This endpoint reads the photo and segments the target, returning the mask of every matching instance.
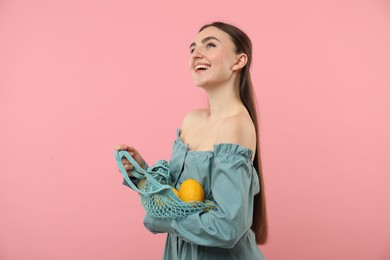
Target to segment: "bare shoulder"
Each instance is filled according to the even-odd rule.
[[[222,121],[219,126],[217,132],[216,143],[229,143],[238,144],[242,146],[253,150],[254,152],[256,149],[256,131],[253,122],[248,114],[244,113],[239,113],[227,118]]]
[[[182,131],[186,131],[186,129],[190,129],[191,128],[195,125],[197,124],[208,115],[209,111],[208,109],[197,109],[187,113],[184,118],[182,123],[181,128]]]

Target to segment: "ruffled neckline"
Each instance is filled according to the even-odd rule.
[[[238,144],[230,143],[224,143],[214,144],[214,150],[190,150],[188,144],[184,143],[180,136],[181,132],[181,128],[177,128],[176,133],[176,143],[181,146],[185,148],[188,153],[203,154],[201,153],[212,154],[215,156],[218,154],[233,154],[246,156],[251,159],[252,159],[254,153],[252,149],[244,147],[244,146]]]

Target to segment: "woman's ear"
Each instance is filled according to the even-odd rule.
[[[245,53],[241,53],[237,55],[236,63],[234,65],[232,69],[234,70],[232,71],[236,71],[239,70],[244,67],[247,63],[248,59],[247,55]]]

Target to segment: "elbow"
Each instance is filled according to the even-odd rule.
[[[240,239],[230,239],[232,240],[223,241],[223,242],[220,246],[221,248],[230,249],[234,248],[234,247],[238,241]]]
[[[151,233],[156,234],[158,233],[154,230],[151,219],[146,215],[144,219],[143,223],[146,229],[150,231]]]
[[[232,224],[225,234],[223,235],[221,241],[221,245],[218,247],[229,249],[233,248],[236,244],[249,229],[250,229],[251,223],[242,223],[242,225],[236,225]]]
[[[244,229],[236,228],[231,227],[229,231],[228,229],[228,232],[225,232],[220,238],[220,242],[219,247],[227,249],[232,249],[240,239],[245,232]]]

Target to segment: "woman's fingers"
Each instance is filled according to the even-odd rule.
[[[115,149],[121,151],[127,151],[137,162],[139,161],[138,157],[140,156],[138,152],[134,147],[123,144],[119,144],[121,145],[117,145]],[[134,166],[130,163],[128,159],[124,157],[123,159],[122,157],[122,163],[126,171],[129,176],[133,176],[131,173],[131,172],[134,168]],[[120,170],[119,171],[120,173]]]
[[[124,167],[126,170],[130,170],[134,168],[132,164],[125,158],[122,158],[122,163]]]
[[[129,146],[122,144],[120,145],[119,145],[114,149],[122,151],[126,151],[132,156],[134,156],[137,151],[136,150],[134,147]]]
[[[118,150],[126,150],[127,149],[127,145],[119,144],[121,145],[117,145],[115,149]]]
[[[125,164],[130,163],[128,159],[126,158],[122,158],[122,163]]]
[[[130,171],[134,169],[134,166],[131,164],[125,164],[124,167],[126,171]]]
[[[124,167],[129,176],[134,176],[131,174],[131,170],[135,169],[134,168],[134,166],[126,160],[128,162],[126,163],[127,162],[123,163],[123,165]],[[119,170],[118,170],[119,172],[121,171]]]

